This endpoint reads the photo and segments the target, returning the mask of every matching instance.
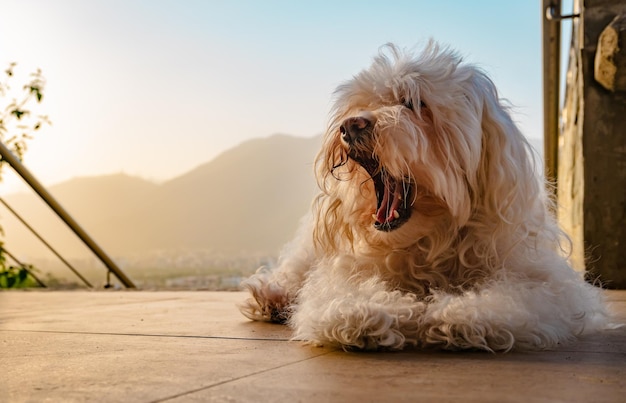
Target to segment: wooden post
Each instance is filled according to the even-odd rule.
[[[561,0],[542,0],[542,54],[543,76],[544,138],[544,173],[548,182],[557,185],[558,163],[558,147],[557,143],[559,126],[558,119],[560,84],[559,80],[561,40]],[[556,193],[556,185],[551,189]]]
[[[561,114],[562,130],[559,149],[558,184],[559,220],[574,242],[572,260],[579,268],[588,270],[592,278],[598,277],[608,288],[626,288],[626,0],[575,0],[575,11],[580,12],[580,19],[574,20],[564,107]]]

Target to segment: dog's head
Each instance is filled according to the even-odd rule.
[[[334,109],[317,162],[318,182],[329,200],[325,200],[325,230],[348,236],[355,231],[368,231],[374,238],[394,244],[411,242],[429,230],[433,222],[445,222],[447,230],[465,227],[477,214],[491,214],[503,220],[512,219],[511,209],[522,192],[538,193],[526,184],[533,172],[528,156],[528,145],[499,101],[495,87],[485,74],[472,65],[464,64],[455,53],[430,42],[420,54],[414,54],[388,44],[384,47],[371,66],[337,89]],[[345,228],[332,228],[344,224]]]

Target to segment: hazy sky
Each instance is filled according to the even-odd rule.
[[[36,112],[47,114],[54,124],[38,133],[25,157],[25,165],[45,184],[50,185],[73,177],[122,172],[160,181],[178,176],[248,138],[283,133],[309,137],[323,132],[334,87],[367,66],[382,43],[393,42],[409,47],[432,38],[458,49],[465,59],[486,69],[502,93],[515,107],[515,118],[528,137],[542,137],[541,46],[541,1],[465,0],[326,1],[218,0],[0,0],[0,67],[3,71],[9,62],[18,62],[17,72],[27,74],[40,67],[47,81],[44,102]],[[17,190],[20,180],[7,174],[0,193]]]

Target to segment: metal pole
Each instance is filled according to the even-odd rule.
[[[552,189],[556,198],[558,165],[559,107],[559,87],[561,27],[560,23],[561,15],[561,0],[542,0],[542,30],[543,88],[544,118],[544,167],[546,179],[553,184]]]
[[[22,268],[43,288],[47,288],[47,287],[32,271],[28,269],[28,267],[21,262],[5,248],[2,246],[0,246],[0,250],[1,250],[14,261]]]
[[[0,142],[0,154],[3,160],[7,161],[13,168],[30,186],[49,206],[70,228],[102,262],[119,280],[122,284],[128,288],[136,288],[133,283],[112,260],[67,212],[24,166],[2,142]]]
[[[64,258],[47,242],[9,205],[4,199],[0,197],[0,202],[34,235],[62,262],[77,276],[90,288],[94,287]]]

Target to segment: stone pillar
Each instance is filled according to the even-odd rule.
[[[607,288],[626,288],[626,0],[576,0],[574,12],[580,12],[580,17],[574,21],[566,86],[559,151],[558,184],[559,220],[574,241],[572,261],[581,270],[586,269],[592,279],[598,277]]]

